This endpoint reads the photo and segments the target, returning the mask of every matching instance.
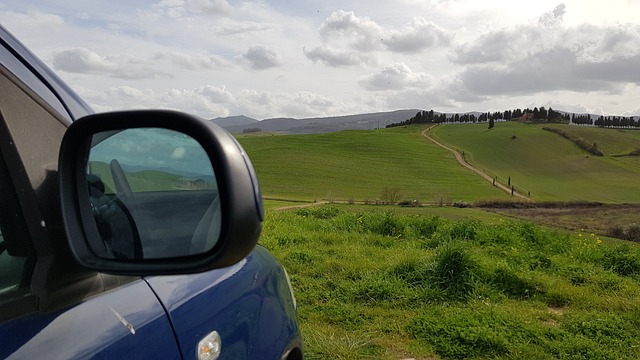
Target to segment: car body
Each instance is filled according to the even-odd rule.
[[[181,115],[154,112],[113,114],[101,118],[47,67],[5,29],[0,27],[0,179],[2,195],[0,264],[0,358],[25,359],[40,357],[55,359],[86,358],[197,358],[219,350],[219,358],[302,359],[302,343],[297,323],[296,304],[285,269],[266,249],[256,245],[262,214],[256,214],[250,241],[242,242],[245,218],[240,211],[243,207],[261,210],[261,204],[253,204],[251,196],[260,202],[256,179],[247,177],[254,171],[239,146],[227,145],[217,151],[213,144],[233,144],[233,140],[214,125],[195,118],[186,122],[208,129],[211,141],[199,139],[200,133],[178,124],[176,130],[196,138],[210,158],[218,178],[216,189],[220,189],[222,216],[221,244],[214,244],[201,252],[174,255],[161,252],[157,259],[102,257],[90,253],[83,261],[82,250],[92,247],[88,199],[83,200],[82,189],[86,192],[86,184],[70,187],[76,177],[85,176],[82,161],[96,146],[87,142],[106,132],[100,127],[113,126],[112,134],[126,131],[137,118],[148,117],[139,126],[169,129],[174,125],[164,125],[156,119]],[[232,192],[235,181],[230,171],[218,164],[227,160],[227,153],[240,159],[239,171],[254,188],[247,197],[222,195]],[[168,202],[169,192],[158,196],[136,194],[140,203],[147,201],[149,211],[160,208],[152,199],[160,199],[173,205],[172,213],[185,213],[190,203],[181,206]],[[150,231],[165,233],[179,221],[171,217],[169,225],[156,221]],[[195,192],[183,191],[181,196],[196,200]],[[64,172],[59,166],[63,162],[70,164]]]

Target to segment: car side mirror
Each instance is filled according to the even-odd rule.
[[[59,160],[59,184],[63,219],[68,242],[75,259],[85,267],[107,273],[133,275],[153,275],[191,273],[232,265],[247,256],[258,241],[264,215],[261,194],[251,162],[239,143],[227,132],[209,121],[173,111],[145,110],[107,113],[87,116],[76,121],[68,129],[62,141]]]

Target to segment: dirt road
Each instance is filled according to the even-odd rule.
[[[287,206],[275,208],[272,210],[277,211],[284,211],[298,209],[303,208],[320,205],[328,204],[331,202],[325,201],[318,201],[320,202],[308,203],[297,205]]]
[[[422,131],[421,135],[429,140],[435,144],[451,152],[455,157],[459,164],[468,169],[478,174],[484,179],[489,182],[493,184],[493,178],[484,173],[484,172],[468,163],[459,152],[452,148],[447,146],[430,136],[428,132],[437,125],[433,125],[428,128]],[[496,181],[495,186],[508,194],[512,194],[512,189],[497,182]],[[528,197],[514,190],[513,196],[528,200]]]

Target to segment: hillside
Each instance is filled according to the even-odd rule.
[[[510,197],[461,167],[450,153],[426,140],[419,134],[423,127],[410,126],[405,128],[383,129],[372,131],[346,131],[324,134],[259,136],[238,138],[251,158],[265,196],[313,200],[329,199],[362,201],[380,199],[385,188],[398,189],[401,194],[400,200],[417,200],[423,202],[452,202],[457,200],[472,201],[483,199],[506,199]]]
[[[501,122],[489,131],[486,124],[464,125],[445,125],[437,127],[431,134],[464,152],[467,160],[494,176],[504,183],[509,181],[520,188],[531,192],[531,198],[538,201],[543,200],[563,201],[582,200],[616,203],[640,202],[640,159],[635,157],[592,156],[569,141],[551,132],[542,130],[543,124],[526,124],[515,122]],[[573,126],[567,128],[586,139],[597,139],[599,148],[612,154],[624,152],[633,148],[634,138],[639,135],[634,132],[624,135],[626,140],[620,140],[620,130],[588,128]]]
[[[249,130],[255,131],[257,129],[269,133],[274,132],[288,134],[308,134],[334,132],[345,130],[370,130],[392,126],[427,123],[462,122],[472,123],[478,120],[482,122],[487,120],[489,116],[497,121],[510,120],[522,117],[524,113],[530,113],[535,119],[553,122],[572,120],[576,123],[591,124],[599,118],[606,119],[601,115],[583,113],[577,114],[564,111],[533,107],[535,109],[514,109],[488,113],[476,111],[458,112],[442,112],[431,110],[408,109],[383,112],[327,117],[305,118],[298,119],[281,117],[258,120],[243,115],[237,116],[219,117],[211,120],[211,121],[233,133],[239,134]],[[635,126],[640,128],[640,124],[636,121],[637,115],[625,119],[629,120],[633,119]],[[623,118],[609,115],[608,120]],[[428,114],[431,119],[424,118]],[[422,113],[421,119],[417,118]]]
[[[245,126],[249,127],[253,126],[260,121],[246,116],[241,115],[239,116],[235,116],[221,117],[210,120],[223,128],[227,128],[235,126]]]
[[[273,118],[260,121],[242,116],[212,119],[212,121],[223,127],[233,133],[242,133],[245,129],[258,128],[265,132],[278,132],[290,134],[304,134],[325,133],[346,130],[368,130],[372,129],[383,128],[387,125],[392,123],[405,120],[415,115],[418,109],[412,109],[408,110],[399,110],[388,112],[329,117],[307,118],[298,119],[294,118]]]
[[[546,127],[559,129],[577,138],[583,139],[586,143],[591,144],[596,143],[599,150],[603,152],[606,156],[624,156],[636,150],[640,149],[640,132],[636,129],[616,129],[593,127],[574,126],[563,124],[553,124]]]

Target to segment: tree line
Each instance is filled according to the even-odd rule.
[[[527,108],[493,112],[482,113],[478,115],[471,113],[467,113],[461,114],[457,113],[453,114],[437,113],[432,110],[426,111],[420,111],[413,117],[404,121],[387,125],[389,127],[402,126],[412,124],[431,123],[435,124],[444,123],[480,123],[496,121],[506,121],[520,119],[539,121],[568,122],[570,118],[568,114],[563,114],[550,108],[548,110],[543,107],[534,107],[534,109]]]
[[[581,125],[586,125],[602,127],[629,127],[640,128],[640,118],[629,117],[611,116],[606,117],[601,115],[598,119],[593,120],[591,115],[579,115],[566,113],[562,113],[551,108],[539,107],[535,107],[532,109],[528,108],[522,109],[518,108],[510,110],[482,113],[478,115],[471,113],[460,114],[458,113],[452,114],[438,113],[433,110],[425,111],[420,111],[414,116],[404,121],[387,125],[386,128],[416,124],[466,123],[489,123],[489,128],[493,127],[495,121],[523,120],[527,121],[571,123]]]

